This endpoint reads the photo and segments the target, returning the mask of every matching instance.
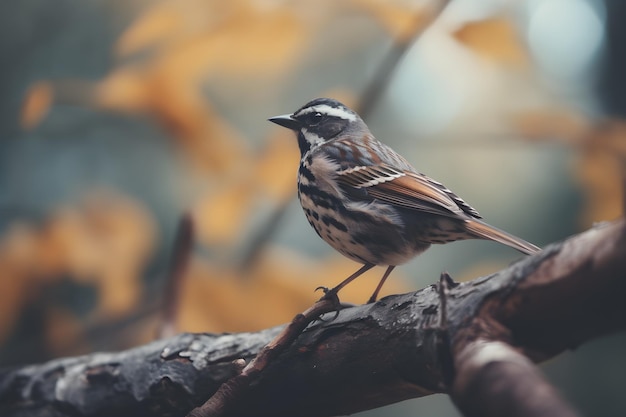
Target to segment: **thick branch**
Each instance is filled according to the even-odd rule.
[[[562,399],[556,391],[544,378],[535,365],[527,358],[504,343],[498,342],[477,341],[464,347],[457,361],[457,374],[451,395],[458,407],[468,416],[495,417],[505,416],[510,417],[574,417],[578,416]]]
[[[295,340],[309,324],[324,314],[335,311],[339,303],[336,292],[325,290],[326,294],[311,307],[303,313],[296,315],[292,322],[283,328],[280,333],[261,350],[246,366],[243,360],[242,371],[226,382],[201,406],[191,411],[186,417],[222,416],[229,413],[242,396],[245,396],[247,392],[271,362],[286,349],[292,345]]]
[[[622,301],[626,288],[626,228],[623,221],[598,227],[561,243],[552,245],[533,257],[528,257],[493,275],[456,285],[446,279],[414,293],[386,297],[376,303],[342,310],[336,320],[315,323],[307,328],[293,344],[270,362],[256,383],[243,393],[236,407],[226,415],[251,416],[325,416],[346,414],[436,392],[449,392],[461,409],[469,415],[513,415],[525,390],[542,381],[529,361],[542,361],[592,338],[626,328],[626,304]],[[185,334],[119,353],[101,353],[59,360],[0,372],[0,416],[162,416],[183,415],[215,393],[222,383],[241,371],[241,359],[249,361],[281,331],[280,327],[259,332],[227,335]],[[484,346],[504,346],[505,356],[484,355]],[[559,405],[559,398],[549,390],[545,392],[552,404]],[[504,376],[510,389],[495,391]],[[566,415],[567,406],[561,403],[561,415]],[[526,408],[535,415],[542,415],[535,409]],[[497,406],[508,406],[507,413]]]

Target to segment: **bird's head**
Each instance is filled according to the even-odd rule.
[[[293,113],[269,118],[269,121],[292,130],[297,133],[301,154],[305,155],[309,150],[335,138],[342,134],[352,134],[356,135],[368,133],[368,128],[356,112],[336,100],[327,98],[318,98],[311,101]]]

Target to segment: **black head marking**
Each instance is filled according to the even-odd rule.
[[[318,98],[309,102],[299,109],[290,115],[279,116],[269,119],[273,122],[297,132],[299,145],[302,155],[309,151],[313,147],[329,141],[348,130],[360,131],[358,130],[367,130],[367,128],[361,119],[355,112],[336,100],[328,98]]]

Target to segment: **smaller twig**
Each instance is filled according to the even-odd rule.
[[[442,272],[440,276],[439,284],[438,289],[440,304],[440,322],[439,324],[440,328],[445,329],[447,328],[447,298],[449,290],[458,286],[460,283],[455,282],[448,272]]]
[[[258,354],[239,374],[221,385],[214,395],[201,406],[196,408],[189,413],[186,417],[216,417],[225,415],[234,404],[241,399],[250,386],[261,374],[270,362],[291,345],[307,326],[322,315],[329,312],[336,311],[339,301],[335,292],[328,292],[307,310],[295,316],[291,322],[268,344]]]
[[[190,213],[185,213],[181,218],[179,222],[172,252],[172,256],[164,290],[164,294],[162,310],[162,319],[157,332],[157,338],[164,338],[173,336],[176,332],[176,320],[179,306],[180,292],[188,265],[193,245],[194,239],[193,221]]]
[[[446,386],[451,386],[454,376],[454,362],[451,351],[451,346],[448,325],[447,301],[449,290],[460,285],[446,272],[442,272],[437,286],[439,299],[439,325],[437,330],[438,334],[437,342],[438,344],[437,348],[440,367],[444,378],[444,382]]]

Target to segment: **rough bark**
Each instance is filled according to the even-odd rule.
[[[444,275],[438,283],[413,293],[387,297],[375,303],[342,310],[336,320],[312,323],[293,344],[270,363],[260,376],[223,415],[250,416],[326,416],[347,414],[437,392],[447,392],[466,416],[571,416],[576,414],[543,379],[534,364],[601,335],[622,330],[626,327],[626,303],[622,302],[626,287],[626,229],[624,220],[596,227],[567,241],[551,245],[535,256],[524,258],[496,274],[457,284]],[[282,326],[255,333],[225,334],[183,334],[123,352],[94,354],[0,371],[0,416],[180,416],[206,401],[221,384],[242,370],[241,358],[248,361],[279,333]]]

